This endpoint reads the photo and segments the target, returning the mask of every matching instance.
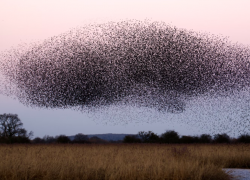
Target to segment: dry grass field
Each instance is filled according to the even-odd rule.
[[[239,144],[229,145],[214,144],[200,145],[178,145],[156,144],[70,144],[62,145],[58,144],[50,145],[19,145],[0,145],[0,180],[20,180],[47,179],[51,180],[55,179],[72,180],[96,180],[100,179],[123,180],[128,180],[132,179],[141,180],[147,179],[166,180],[227,180],[231,178],[221,170],[223,168],[250,168],[250,145]]]

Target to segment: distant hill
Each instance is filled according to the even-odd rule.
[[[84,134],[86,135],[90,138],[95,136],[101,139],[109,141],[116,141],[123,140],[125,136],[130,135],[137,135],[135,134],[116,134],[109,133],[105,134]],[[74,137],[76,136],[67,136],[71,139],[69,140],[74,140]]]

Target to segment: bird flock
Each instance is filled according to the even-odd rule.
[[[73,29],[68,32],[47,39],[42,42],[34,43],[24,50],[14,48],[1,54],[0,69],[6,78],[6,91],[18,98],[19,101],[26,105],[44,108],[66,108],[87,109],[105,107],[122,104],[156,109],[157,111],[175,113],[182,113],[187,109],[187,105],[190,100],[200,96],[221,97],[232,97],[250,87],[250,50],[249,46],[231,42],[225,37],[182,29],[169,25],[163,22],[158,22],[131,20],[116,22],[111,22],[100,24],[92,24]]]

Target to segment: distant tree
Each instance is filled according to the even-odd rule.
[[[10,138],[9,139],[9,143],[30,143],[31,141],[28,137],[18,136],[14,136]]]
[[[4,142],[9,143],[26,143],[30,141],[29,139],[33,136],[33,132],[31,130],[28,134],[27,132],[28,131],[23,128],[22,129],[23,124],[19,118],[17,114],[4,114],[0,115],[0,133],[2,138],[3,136],[2,141],[3,139],[7,140]]]
[[[92,143],[108,143],[108,141],[102,139],[96,136],[92,136],[94,137],[89,138],[89,142]]]
[[[160,141],[160,137],[156,134],[152,132],[152,134],[151,132],[148,140],[149,143],[159,143]]]
[[[180,138],[177,132],[176,132],[172,130],[168,131],[167,131],[161,135],[161,138],[164,143],[178,143],[180,142]]]
[[[200,137],[198,136],[192,136],[193,140],[193,143],[200,143]]]
[[[250,143],[250,135],[248,134],[242,134],[244,135],[240,135],[236,141],[240,143]]]
[[[159,136],[151,131],[145,132],[146,131],[142,131],[138,132],[138,137],[143,141],[141,142],[148,143],[154,143],[159,142],[159,138],[160,140]]]
[[[73,142],[76,143],[85,143],[89,140],[88,136],[81,133],[79,133],[75,135]]]
[[[47,143],[55,143],[56,142],[56,138],[52,136],[46,135],[43,137],[44,142]]]
[[[33,133],[31,130],[28,134],[27,132],[28,131],[23,128],[20,128],[18,132],[18,136],[23,137],[32,138],[34,134]]]
[[[200,139],[200,143],[211,143],[212,142],[212,138],[211,135],[206,134],[202,134],[199,139]]]
[[[140,140],[136,135],[128,135],[124,137],[123,142],[124,143],[140,143],[141,142],[141,138]]]
[[[59,143],[69,143],[72,141],[69,139],[70,138],[65,135],[58,135],[60,136],[56,137],[56,142]]]
[[[4,115],[0,115],[0,125],[1,135],[5,137],[10,137],[18,135],[20,132],[21,127],[22,129],[23,124],[20,119],[19,119],[17,114],[2,114]]]
[[[33,143],[45,143],[44,139],[40,138],[41,137],[37,137],[33,139],[32,142]]]
[[[221,134],[218,134],[214,135],[214,140],[212,140],[216,143],[230,143],[230,137],[225,133]]]
[[[182,136],[180,139],[180,143],[195,143],[195,141],[194,137],[190,136]]]
[[[139,139],[140,138],[142,142],[146,142],[147,141],[149,137],[149,133],[144,131],[139,131],[138,134]],[[150,131],[149,130],[149,132],[150,132]]]

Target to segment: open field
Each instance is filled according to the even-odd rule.
[[[207,179],[216,180],[227,180],[231,178],[221,170],[223,168],[250,168],[250,145],[240,144],[234,144],[182,145],[152,144],[75,144],[71,144],[61,145],[57,144],[51,145],[0,145],[0,180],[41,179],[79,179],[105,179],[122,180],[135,179],[139,180],[146,179],[193,180]]]

